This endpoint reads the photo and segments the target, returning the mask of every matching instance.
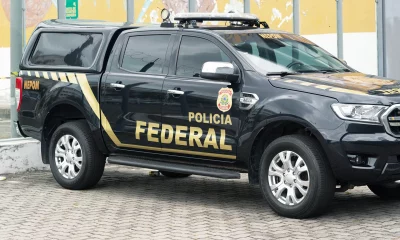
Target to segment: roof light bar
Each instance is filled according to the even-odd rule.
[[[236,13],[179,13],[175,15],[174,20],[180,21],[182,23],[192,21],[196,21],[200,22],[205,21],[230,21],[251,22],[258,22],[259,20],[257,16],[252,14]]]

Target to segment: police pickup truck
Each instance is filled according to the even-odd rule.
[[[267,24],[253,15],[232,13],[222,14],[185,13],[175,15],[176,24],[169,21],[168,12],[164,11],[162,26],[145,26],[87,21],[50,20],[39,24],[29,42],[20,65],[21,72],[16,80],[18,112],[18,129],[22,135],[40,140],[43,162],[50,165],[55,180],[64,188],[77,190],[93,187],[102,176],[107,158],[108,163],[156,169],[167,177],[187,177],[192,174],[229,179],[239,179],[241,173],[247,173],[250,184],[259,184],[264,197],[275,212],[286,217],[304,218],[321,214],[328,206],[336,191],[345,191],[354,186],[366,185],[381,198],[400,198],[400,153],[400,85],[398,81],[359,73],[306,38],[293,34],[269,29]],[[224,21],[219,25],[209,25],[213,21]]]

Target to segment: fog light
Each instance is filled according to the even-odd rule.
[[[366,166],[368,162],[368,157],[366,156],[359,155],[347,154],[347,156],[352,165],[361,166]]]

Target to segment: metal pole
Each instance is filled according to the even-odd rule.
[[[300,4],[300,0],[293,0],[293,32],[296,34],[300,34]]]
[[[58,15],[58,19],[66,19],[66,11],[65,13],[66,5],[66,0],[57,0],[57,5]]]
[[[23,48],[23,7],[22,0],[12,0],[11,3],[10,16],[11,14],[10,29],[11,51],[10,73],[19,73],[19,64],[22,56]],[[15,123],[18,121],[17,116],[16,106],[15,91],[15,80],[16,78],[15,74],[11,74],[10,79],[10,106],[11,138],[19,137],[16,130]]]
[[[244,0],[244,13],[250,13],[250,0]]]
[[[338,58],[343,60],[343,0],[336,0],[337,2],[337,54]]]
[[[22,12],[23,10],[22,19],[22,23],[23,21],[22,25],[23,33],[22,31],[23,37],[23,46],[25,49],[26,41],[26,7],[25,0],[23,0],[22,3]]]
[[[127,4],[126,3],[127,7],[127,22],[132,23],[134,23],[134,0],[126,0]]]
[[[388,74],[386,74],[385,47],[385,40],[384,19],[384,0],[376,0],[377,22],[377,40],[378,68],[378,75],[384,77]]]
[[[189,12],[197,12],[197,5],[196,7],[197,1],[195,0],[189,0]]]

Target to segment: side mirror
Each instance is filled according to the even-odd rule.
[[[221,81],[227,81],[233,83],[237,83],[239,80],[239,71],[238,67],[228,62],[205,62],[202,67],[202,70],[200,75],[202,78]]]

